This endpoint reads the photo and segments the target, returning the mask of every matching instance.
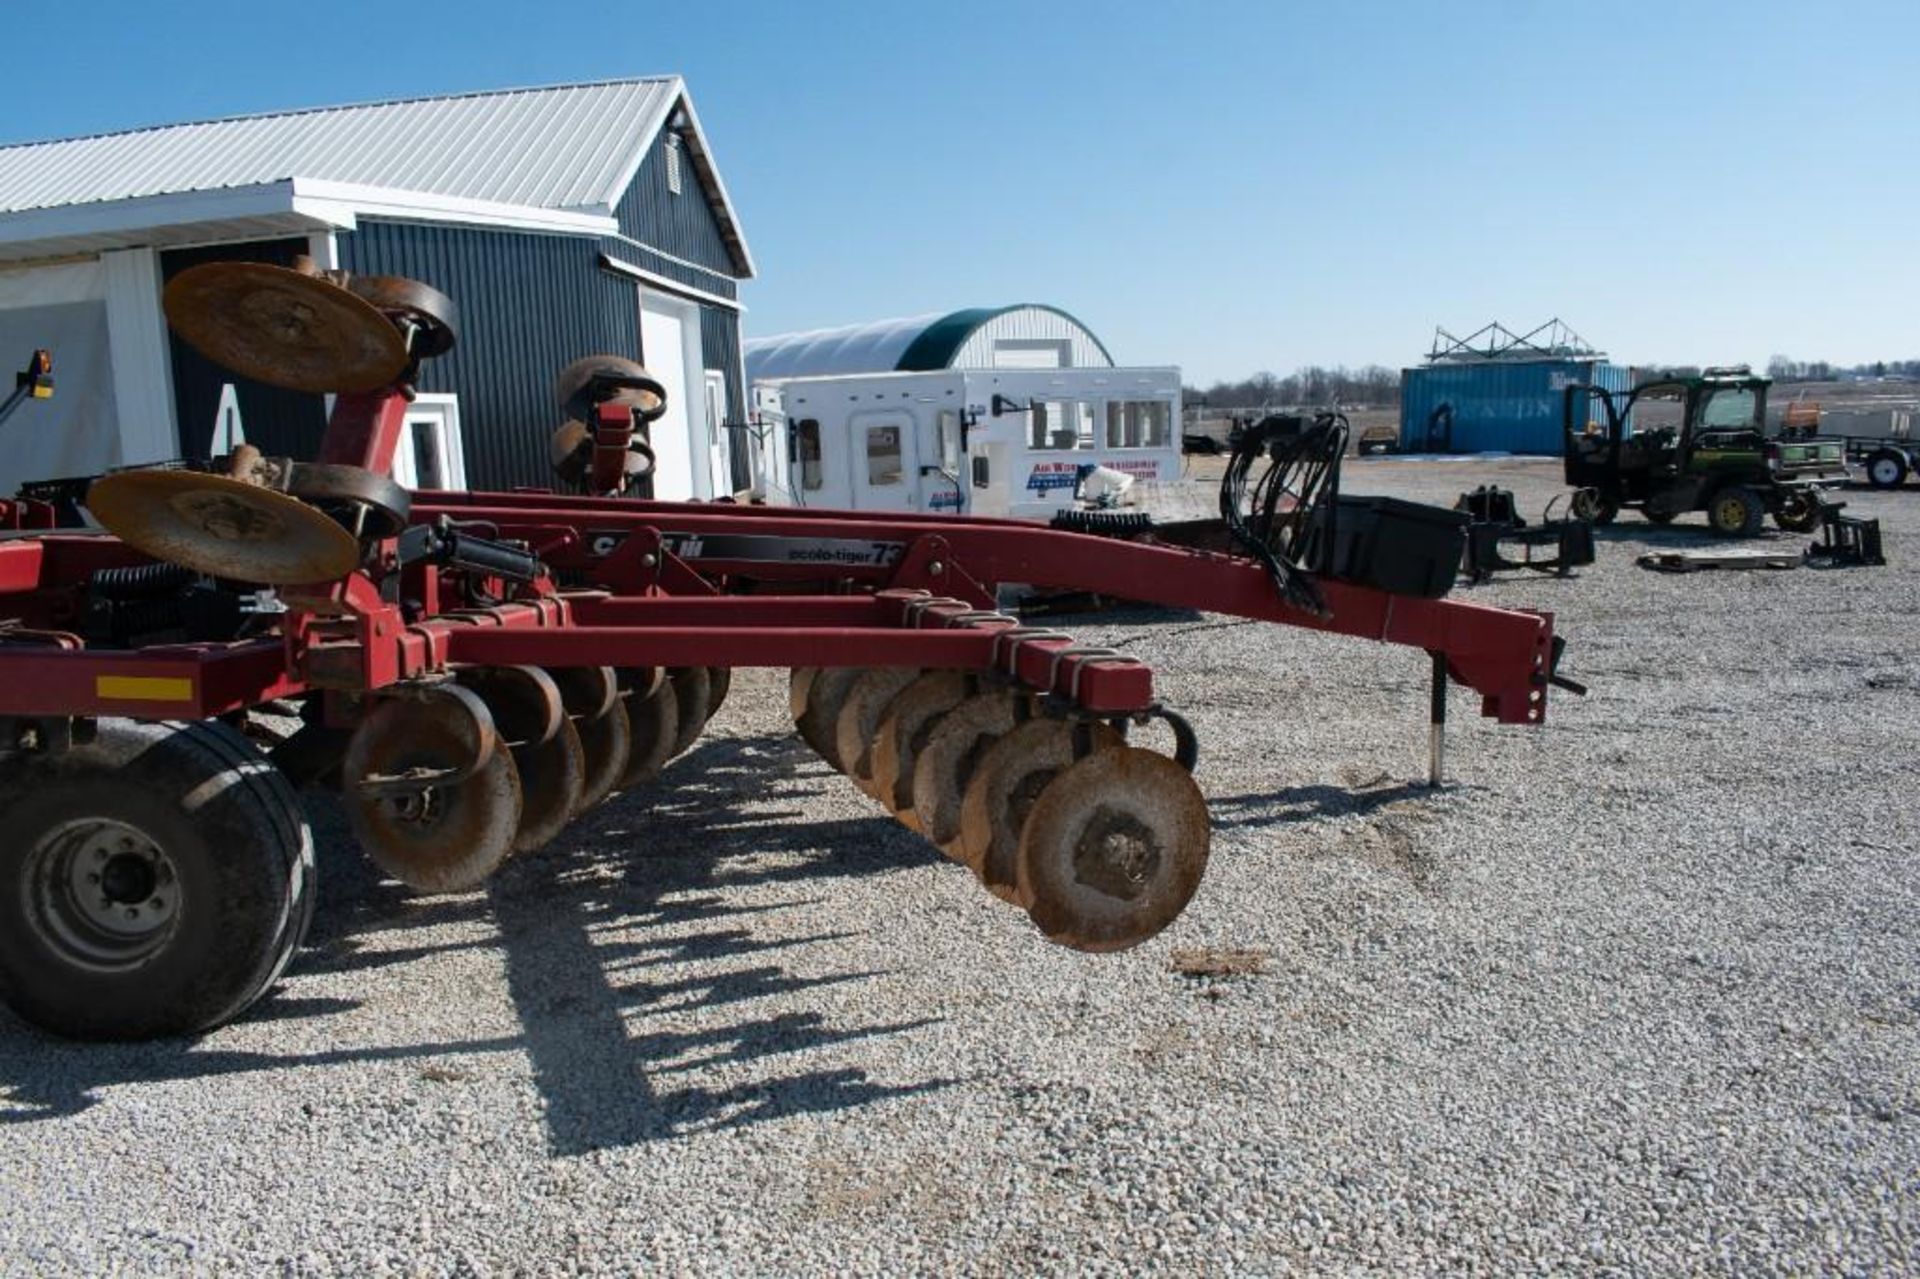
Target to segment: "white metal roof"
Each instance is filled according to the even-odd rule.
[[[930,314],[752,339],[742,343],[749,380],[892,371],[910,344],[945,313]]]
[[[696,166],[714,194],[716,212],[748,275],[752,263],[679,77],[668,76],[466,94],[271,113],[0,147],[0,224],[16,224],[0,241],[53,237],[74,230],[99,233],[184,207],[189,194],[193,214],[256,213],[259,192],[284,190],[294,215],[296,195],[341,204],[349,216],[354,208],[435,216],[474,212],[472,220],[556,230],[613,231],[612,212],[661,128],[682,109]]]
[[[1002,364],[1002,344],[1037,341],[1062,346],[1065,366],[1112,366],[1114,361],[1096,336],[1071,314],[1046,304],[1026,303],[988,308],[974,308],[751,339],[742,344],[749,381],[797,377],[830,376],[950,367],[986,368]]]

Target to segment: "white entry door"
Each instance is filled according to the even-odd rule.
[[[654,495],[666,501],[713,497],[710,451],[706,420],[697,307],[653,290],[641,290],[641,361],[659,379],[667,393],[666,413],[650,425],[650,439],[655,458]]]
[[[393,461],[393,479],[410,490],[465,490],[467,486],[457,395],[442,393],[421,393],[407,406],[402,433]]]
[[[899,411],[855,413],[851,420],[851,443],[852,489],[856,509],[887,510],[919,510],[917,489],[919,482],[915,422],[911,414]]]

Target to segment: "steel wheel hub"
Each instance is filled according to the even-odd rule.
[[[38,840],[25,862],[30,922],[39,940],[78,966],[99,969],[126,968],[144,961],[163,944],[179,913],[180,898],[175,869],[163,850],[139,829],[111,819],[82,819],[58,827]]]
[[[1153,831],[1124,812],[1102,810],[1090,821],[1073,854],[1075,880],[1089,888],[1119,900],[1130,901],[1137,898],[1157,871],[1162,858]]]

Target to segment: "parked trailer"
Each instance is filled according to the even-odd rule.
[[[57,528],[54,507],[28,499],[0,505],[0,791],[0,991],[18,1014],[61,1035],[124,1038],[199,1032],[238,1015],[281,976],[300,945],[315,905],[313,846],[295,786],[336,784],[357,841],[384,871],[421,893],[475,889],[509,857],[536,849],[613,791],[644,785],[694,742],[741,666],[788,667],[795,727],[824,758],[1064,946],[1117,950],[1151,937],[1185,909],[1204,870],[1210,843],[1205,803],[1189,774],[1198,745],[1139,660],[993,611],[994,586],[1007,579],[1078,588],[1412,646],[1431,658],[1435,764],[1449,680],[1481,693],[1481,714],[1515,725],[1543,722],[1560,647],[1550,616],[1305,577],[1289,540],[1315,512],[1279,504],[1228,524],[1243,553],[1214,553],[967,515],[664,502],[542,493],[408,493],[389,478],[416,364],[453,344],[452,303],[414,282],[215,262],[179,274],[164,299],[181,338],[241,376],[336,397],[316,462],[264,458],[244,447],[211,466],[128,470],[95,481],[87,505],[108,531]],[[577,427],[558,456],[601,493],[627,484],[634,441],[665,401],[646,371],[609,357],[568,370],[560,391]],[[1157,720],[1174,730],[1172,759],[1127,734]],[[262,751],[263,708],[299,717]]]
[[[1849,465],[1860,468],[1871,487],[1884,490],[1900,487],[1913,472],[1920,469],[1920,442],[1904,438],[1871,438],[1845,437],[1846,460]]]
[[[760,469],[766,501],[783,506],[942,512],[1043,519],[1077,506],[1076,491],[1096,466],[1148,484],[1174,482],[1180,475],[1180,374],[1174,368],[1076,368],[1040,370],[960,369],[779,379],[755,383]]]

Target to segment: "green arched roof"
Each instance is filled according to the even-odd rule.
[[[1042,310],[1061,316],[1086,333],[1110,364],[1114,363],[1111,355],[1099,338],[1086,325],[1065,310],[1044,304],[1025,303],[993,308],[969,308],[949,313],[929,325],[910,343],[895,365],[895,371],[924,371],[948,368],[960,349],[982,326],[1001,315],[1024,309]]]

